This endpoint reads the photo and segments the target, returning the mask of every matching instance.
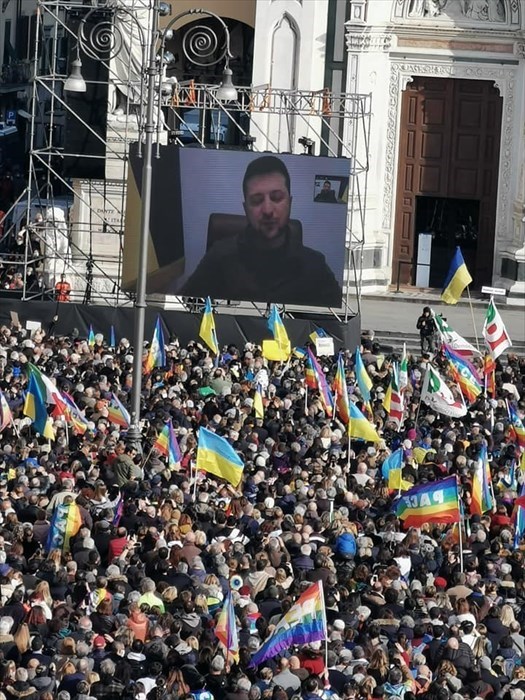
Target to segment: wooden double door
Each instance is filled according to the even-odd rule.
[[[502,100],[492,82],[488,81],[416,77],[407,87],[402,97],[396,204],[392,282],[396,283],[399,270],[401,283],[414,284],[419,233],[432,233],[432,249],[430,275],[430,286],[441,287],[456,245],[460,245],[476,287],[492,283],[502,106]]]

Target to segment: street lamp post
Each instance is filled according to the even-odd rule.
[[[141,189],[141,213],[139,241],[137,280],[134,308],[133,362],[133,379],[130,401],[131,424],[127,432],[127,441],[141,451],[142,436],[140,428],[140,420],[142,377],[142,357],[145,331],[146,293],[148,254],[148,243],[151,209],[153,138],[156,129],[155,110],[157,91],[162,91],[162,72],[167,54],[165,45],[173,36],[173,26],[185,17],[195,15],[213,18],[220,24],[226,38],[221,48],[214,29],[201,25],[195,52],[183,42],[183,54],[193,63],[200,66],[213,66],[224,60],[225,64],[221,85],[217,87],[216,98],[220,101],[237,101],[237,92],[232,81],[232,72],[228,64],[231,57],[229,31],[224,21],[213,12],[203,9],[193,9],[180,13],[171,20],[164,30],[159,30],[159,17],[169,14],[171,7],[166,3],[155,0],[152,10],[152,21],[149,37],[145,37],[144,28],[131,9],[121,6],[114,7],[114,12],[126,15],[138,28],[142,41],[145,72],[141,77],[141,96],[145,85],[145,119],[141,121],[144,144]],[[72,63],[72,70],[64,85],[66,91],[81,93],[86,91],[86,84],[82,76],[80,51],[86,48],[82,22],[77,37],[77,57]],[[89,46],[87,52],[92,58],[95,47]],[[100,7],[95,7],[87,13],[84,23],[88,17]],[[212,55],[218,48],[222,49],[218,57]]]

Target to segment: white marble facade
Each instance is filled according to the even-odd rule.
[[[346,43],[348,66],[345,90],[373,94],[373,112],[370,143],[370,172],[368,180],[365,250],[376,263],[363,271],[363,292],[385,288],[391,282],[397,174],[401,95],[408,82],[418,75],[493,81],[503,100],[493,280],[493,286],[503,286],[509,290],[509,303],[525,304],[525,0],[350,0],[350,19],[346,25]],[[324,66],[323,34],[326,30],[328,0],[257,0],[256,32],[253,83],[318,91],[323,88]],[[282,143],[282,150],[293,150]]]

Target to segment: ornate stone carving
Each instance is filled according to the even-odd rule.
[[[394,200],[397,175],[397,146],[399,142],[399,107],[401,93],[414,76],[429,76],[449,78],[492,80],[503,99],[503,108],[501,128],[501,144],[498,189],[498,201],[495,240],[497,246],[502,244],[509,238],[510,215],[511,183],[513,163],[513,127],[515,103],[515,68],[508,66],[481,66],[465,64],[416,63],[394,62],[391,66],[385,160],[382,227],[386,230],[391,230],[394,211]]]
[[[525,58],[525,42],[519,42],[519,41],[515,43],[514,48],[514,54],[522,58]]]
[[[411,0],[408,9],[408,17],[435,17],[441,14],[442,7],[439,0]]]
[[[505,25],[514,28],[520,28],[520,5],[519,0],[396,0],[393,11],[393,18],[399,20],[426,20],[438,22],[458,24],[462,26],[466,25],[489,24]]]
[[[346,35],[347,49],[350,52],[384,52],[389,51],[392,41],[392,34],[376,33],[354,32],[349,31]]]

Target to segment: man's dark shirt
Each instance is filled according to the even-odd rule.
[[[289,235],[281,248],[269,249],[257,245],[257,235],[248,229],[243,235],[220,240],[207,252],[192,275],[183,286],[181,293],[190,296],[200,296],[204,293],[215,298],[261,301],[278,301],[284,303],[308,304],[318,306],[340,306],[342,291],[322,253],[306,246],[291,243]]]

